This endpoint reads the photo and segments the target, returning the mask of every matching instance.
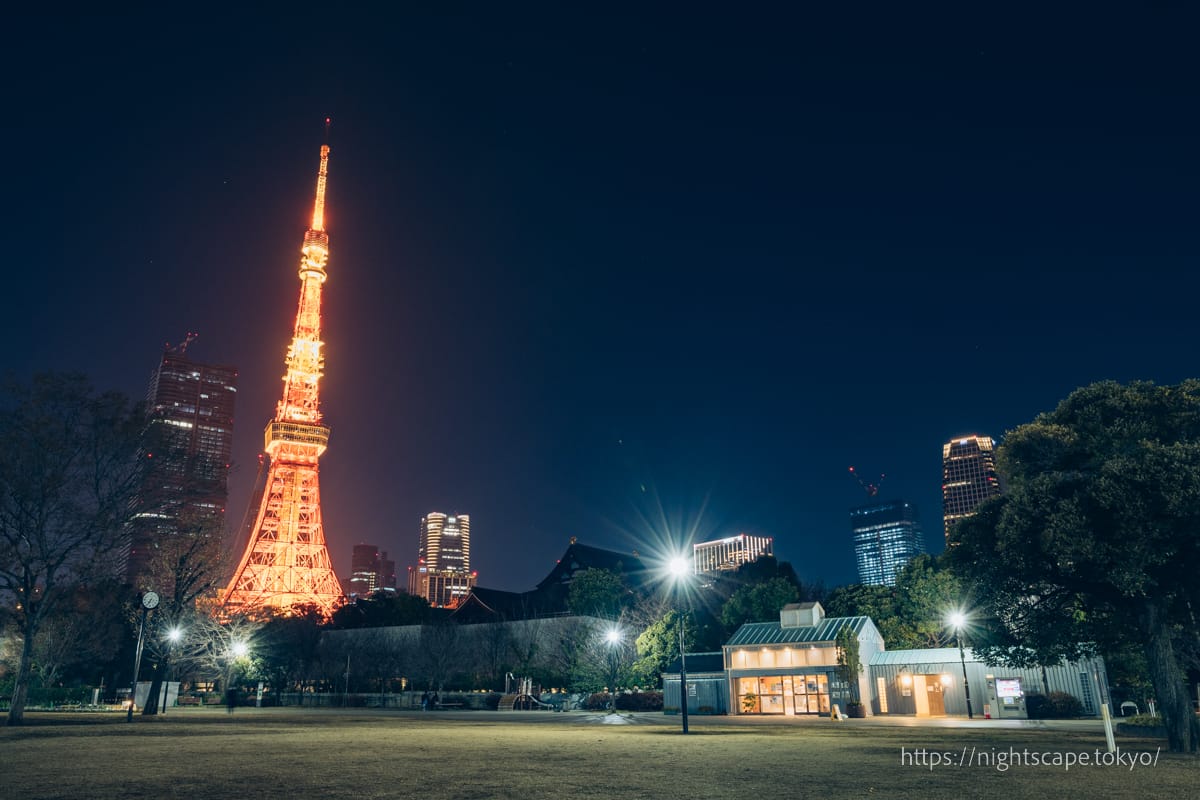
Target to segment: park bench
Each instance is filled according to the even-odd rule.
[[[462,708],[464,703],[458,702],[440,702],[436,704],[435,708],[441,709],[458,708]]]
[[[201,705],[203,699],[193,696],[179,696],[176,703],[181,706],[189,705]]]

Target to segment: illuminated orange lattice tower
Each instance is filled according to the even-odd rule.
[[[317,464],[327,445],[330,429],[323,425],[319,405],[319,386],[323,364],[320,318],[322,286],[327,278],[328,236],[324,229],[324,205],[329,147],[322,145],[312,224],[304,236],[299,274],[301,289],[294,334],[286,359],[283,396],[274,418],[265,428],[265,450],[269,466],[261,502],[248,544],[222,600],[225,613],[286,610],[303,605],[316,605],[328,617],[344,598],[332,567],[323,532]]]

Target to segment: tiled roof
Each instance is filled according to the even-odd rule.
[[[639,557],[632,553],[625,553],[598,548],[582,544],[576,541],[571,543],[566,551],[548,575],[536,586],[540,590],[559,584],[569,583],[575,572],[591,568],[604,569],[623,576],[632,588],[640,585],[647,580],[650,574]]]
[[[824,618],[817,626],[783,628],[779,622],[748,623],[741,626],[726,643],[726,646],[834,642],[839,632],[844,627],[849,627],[857,634],[861,634],[870,621],[866,616]]]
[[[510,592],[477,586],[473,588],[469,595],[459,607],[454,610],[453,617],[459,623],[492,622],[503,620],[527,619],[560,613],[564,610],[554,593],[533,591],[520,593]]]
[[[570,584],[576,572],[591,568],[606,569],[622,576],[631,589],[640,586],[650,574],[638,556],[589,546],[573,541],[548,575],[533,590],[517,593],[476,586],[453,614],[454,620],[465,623],[474,623],[535,618],[567,614],[567,600]]]

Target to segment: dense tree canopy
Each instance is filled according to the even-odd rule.
[[[799,589],[792,583],[782,577],[775,577],[761,583],[745,585],[735,591],[722,608],[721,621],[728,636],[744,623],[777,621],[782,607],[799,600]]]
[[[644,685],[658,685],[662,671],[679,657],[681,642],[681,626],[683,630],[683,647],[690,652],[695,646],[698,627],[691,614],[674,611],[669,611],[660,619],[651,625],[637,637],[636,644],[638,658],[633,667],[634,672]]]
[[[989,502],[951,531],[951,558],[956,571],[970,580],[978,599],[991,614],[989,629],[995,653],[1032,652],[1042,664],[1136,641],[1146,654],[1147,667],[1165,717],[1172,750],[1196,749],[1198,730],[1184,686],[1181,653],[1197,636],[1192,610],[1200,605],[1200,584],[1195,577],[1200,551],[1200,381],[1194,380],[1175,386],[1103,382],[1077,390],[1052,411],[1009,433],[998,452],[998,468],[1009,486],[1006,495]]]
[[[400,626],[424,624],[431,619],[431,611],[428,601],[421,597],[401,592],[377,592],[369,596],[357,598],[336,610],[329,623],[331,628],[343,629]]]
[[[592,616],[607,619],[617,619],[634,602],[634,596],[625,584],[620,575],[605,569],[591,568],[577,572],[574,576],[568,591],[567,604],[568,610],[575,615]]]
[[[966,600],[962,583],[947,567],[943,559],[927,555],[918,555],[899,572],[895,587],[855,584],[839,587],[830,592],[824,605],[829,616],[868,616],[874,621],[889,649],[927,648],[945,646],[950,638],[946,620],[949,613],[964,606]]]

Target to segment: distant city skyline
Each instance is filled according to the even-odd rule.
[[[223,14],[197,14],[182,26],[129,8],[82,16],[24,9],[17,30],[53,31],[53,36],[13,36],[1,55],[12,76],[7,193],[14,202],[0,364],[19,381],[43,370],[83,371],[99,387],[140,397],[162,344],[198,331],[188,356],[239,368],[227,518],[231,530],[258,512],[253,496],[264,432],[280,402],[281,356],[295,321],[298,250],[311,217],[313,161],[331,117],[328,229],[333,244],[322,302],[321,406],[332,437],[320,463],[322,525],[337,576],[348,574],[353,544],[371,541],[406,568],[418,548],[419,520],[431,509],[467,509],[479,533],[470,557],[489,587],[524,592],[539,582],[572,537],[599,548],[647,554],[742,534],[772,537],[775,554],[807,581],[843,584],[857,579],[846,511],[863,500],[846,467],[886,476],[881,496],[907,499],[924,512],[930,551],[943,549],[931,522],[943,500],[941,444],[980,431],[997,441],[1085,384],[1106,379],[1172,384],[1196,375],[1194,302],[1200,283],[1194,226],[1200,99],[1186,12],[1160,4],[1111,16],[1052,8],[1000,18],[974,7],[953,16],[882,6],[868,16],[835,7],[781,6],[761,14],[589,13],[565,4],[547,15],[496,5],[463,12],[438,6],[393,8],[388,25],[366,26],[354,8],[322,10],[320,48],[311,48],[313,19],[246,7],[232,26]]]
[[[393,592],[397,590],[395,561],[389,558],[387,551],[380,550],[375,544],[361,543],[354,546],[352,550],[350,575],[343,581],[343,589],[347,596],[367,596],[377,591]]]

